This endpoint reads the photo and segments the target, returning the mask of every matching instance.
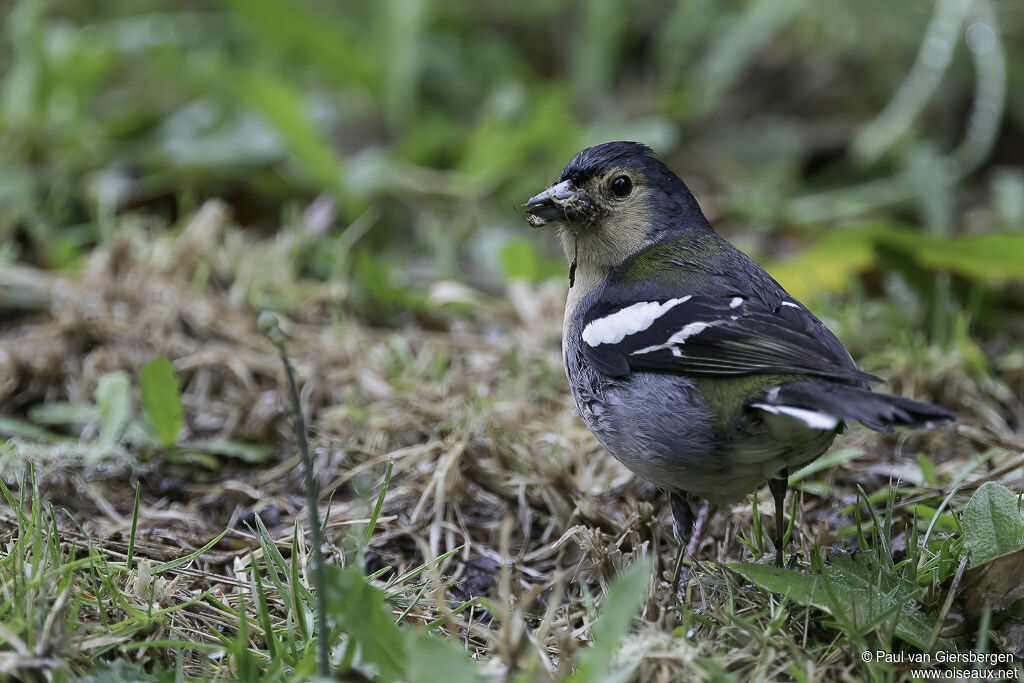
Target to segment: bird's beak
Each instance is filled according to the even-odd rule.
[[[528,220],[533,227],[540,227],[550,222],[560,222],[568,220],[572,220],[585,213],[592,204],[589,197],[583,192],[572,187],[570,181],[566,180],[552,186],[528,200],[524,207],[529,216]]]

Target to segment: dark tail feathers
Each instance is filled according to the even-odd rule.
[[[897,396],[874,392],[868,389],[844,384],[812,381],[803,381],[783,385],[758,403],[779,406],[787,406],[827,414],[844,421],[856,421],[876,431],[889,432],[895,426],[918,428],[928,428],[953,421],[957,417],[954,413],[938,406]]]

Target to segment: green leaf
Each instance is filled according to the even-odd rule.
[[[970,564],[974,567],[1002,554],[1016,550],[1020,547],[1024,533],[1024,520],[1022,520],[1017,497],[1011,490],[994,482],[985,482],[974,494],[968,503],[963,514],[963,533],[965,544],[971,555]]]
[[[105,662],[94,666],[87,672],[81,675],[73,675],[67,679],[70,683],[120,683],[165,682],[169,683],[175,680],[175,671],[166,671],[158,664],[154,665],[154,671],[150,673],[146,672],[140,665],[123,659],[119,659],[111,662]]]
[[[401,629],[395,624],[391,609],[386,605],[384,592],[368,583],[358,567],[352,566],[343,570],[335,565],[325,567],[328,590],[328,607],[330,615],[360,648],[361,659],[376,665],[383,680],[393,680],[402,676],[406,670],[405,649]]]
[[[813,298],[823,292],[838,292],[847,289],[856,275],[878,263],[880,250],[896,252],[909,264],[934,271],[945,271],[980,280],[1005,279],[1019,281],[1024,280],[1024,260],[1017,256],[1024,251],[1024,232],[1007,232],[948,236],[930,235],[894,223],[882,222],[866,222],[853,227],[824,234],[796,256],[783,262],[769,265],[768,270],[797,299]]]
[[[855,628],[863,633],[879,627],[892,628],[895,635],[918,648],[927,649],[936,620],[916,607],[919,595],[916,587],[896,575],[892,569],[881,566],[870,553],[855,555],[836,555],[821,574],[805,574],[797,571],[751,563],[730,564],[731,569],[753,583],[769,591],[785,595],[795,602],[816,607],[832,615],[848,627]],[[951,641],[939,637],[935,645],[936,650],[947,650],[953,647]]]
[[[51,432],[31,423],[21,419],[4,416],[0,416],[0,436],[38,440],[53,441],[69,441],[69,437]]]
[[[856,458],[864,454],[864,449],[860,448],[846,448],[834,451],[823,456],[813,461],[809,464],[790,475],[788,480],[789,486],[793,486],[811,475],[823,470],[831,469]]]
[[[183,425],[183,414],[178,381],[170,361],[161,356],[143,365],[139,380],[143,407],[153,425],[160,443],[165,447],[173,446]]]
[[[170,449],[166,455],[168,462],[185,465],[201,467],[211,471],[216,471],[223,465],[223,461],[215,456],[205,453],[187,449],[187,448]]]
[[[1024,251],[1024,233],[1017,232],[988,233],[975,235],[942,237],[926,237],[912,231],[892,230],[878,233],[879,242],[904,251],[920,265],[933,270],[945,270],[962,275],[983,280],[1002,278],[1020,281],[1024,279],[1024,259],[1019,258]]]
[[[933,464],[926,454],[920,452],[917,457],[924,481],[929,484],[934,485],[938,483],[938,479]]]
[[[437,636],[433,636],[421,629],[406,629],[407,675],[410,683],[432,683],[436,681],[459,682],[481,682],[485,680],[478,667],[468,656],[464,650],[453,642]]]
[[[204,440],[190,441],[182,443],[182,447],[205,453],[240,459],[246,462],[256,464],[264,462],[270,458],[275,451],[271,445],[249,443],[223,439],[221,440]]]
[[[770,274],[797,299],[809,299],[826,292],[837,292],[845,290],[854,276],[875,263],[876,257],[873,241],[876,230],[869,227],[826,232],[810,246],[794,257],[768,267]]]
[[[200,548],[180,558],[163,563],[152,568],[151,573],[155,575],[184,565],[200,556],[217,544],[228,532],[231,529],[225,529],[216,537]]]
[[[957,520],[953,514],[946,513],[938,514],[938,519],[934,521],[935,526],[945,528],[951,531],[956,531],[958,527]],[[922,504],[916,504],[913,508],[918,517],[922,520],[929,521],[936,517],[937,512],[936,508]]]
[[[33,423],[55,425],[85,425],[99,417],[99,412],[95,404],[85,403],[54,402],[32,406],[28,411],[28,417]]]
[[[580,666],[569,680],[588,683],[601,680],[617,680],[609,677],[612,661],[616,651],[628,632],[633,619],[639,610],[650,585],[652,566],[650,559],[643,558],[618,574],[609,588],[608,593],[601,605],[599,617],[593,628],[594,645],[583,652],[580,658]]]
[[[105,444],[112,444],[117,442],[128,423],[130,416],[130,379],[127,373],[123,371],[114,371],[106,374],[100,378],[95,394],[95,398],[99,408],[101,425],[100,432],[100,441]]]

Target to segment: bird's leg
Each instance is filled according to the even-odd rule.
[[[770,480],[768,485],[773,496],[775,505],[776,527],[776,536],[775,541],[776,551],[775,564],[778,568],[783,566],[783,547],[785,528],[783,516],[785,504],[785,499],[788,482],[788,471],[784,468],[777,477]]]
[[[678,493],[670,492],[669,494],[673,518],[673,531],[679,546],[673,574],[673,581],[670,595],[677,596],[682,574],[682,566],[684,559],[694,555],[702,539],[704,531],[710,512],[710,503],[705,500],[701,501],[695,513],[694,508],[694,501]]]
[[[682,565],[691,537],[695,519],[693,509],[690,501],[677,493],[668,492],[673,519],[673,534],[677,540],[678,548],[673,573],[673,577],[670,595],[675,599],[677,594],[681,576]]]

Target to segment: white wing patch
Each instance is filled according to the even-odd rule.
[[[786,306],[799,309],[800,307],[799,305],[793,302],[788,301],[784,301],[780,304],[783,306]]]
[[[789,416],[802,422],[808,427],[813,429],[828,430],[834,430],[839,422],[839,418],[826,413],[789,406],[757,403],[750,406],[772,414]]]
[[[608,315],[590,322],[583,331],[582,338],[591,348],[602,344],[616,344],[622,341],[625,337],[647,329],[654,321],[676,306],[689,300],[692,296],[688,295],[683,297],[668,300],[663,303],[655,302],[639,302]]]
[[[731,309],[740,306],[744,302],[744,298],[737,296],[732,299],[729,306]]]
[[[687,324],[664,343],[645,347],[632,352],[630,355],[637,355],[659,351],[665,349],[670,349],[674,356],[682,356],[682,351],[677,346],[685,343],[686,339],[698,334],[707,328],[721,321],[716,321],[712,322],[695,322]]]
[[[669,339],[669,343],[685,343],[685,340],[694,335],[698,334],[713,324],[708,322],[694,322],[686,325]]]

